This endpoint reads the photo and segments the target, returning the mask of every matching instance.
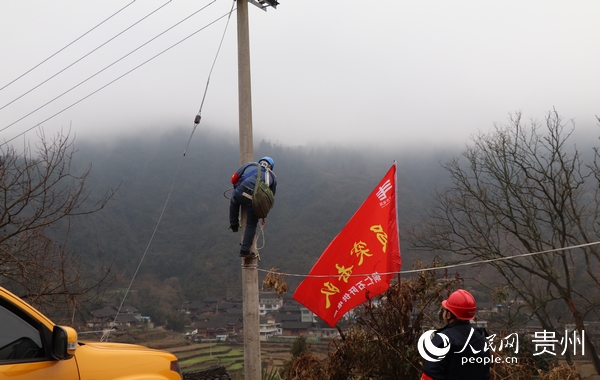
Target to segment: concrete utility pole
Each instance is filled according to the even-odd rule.
[[[250,2],[265,11],[268,6],[275,8],[279,4],[277,0],[237,0],[238,67],[239,128],[240,152],[240,165],[254,161],[253,150],[252,115],[250,58],[249,37],[248,4]],[[242,258],[243,315],[244,337],[244,380],[261,380],[260,327],[258,285],[258,257],[253,257]],[[241,216],[240,231],[243,239],[246,223],[245,206],[241,207]],[[256,236],[250,251],[258,254]]]
[[[248,0],[237,0],[238,60],[239,124],[240,156],[240,165],[253,161],[252,108],[251,95],[251,79],[249,41]],[[258,259],[254,257],[242,258],[243,314],[244,342],[244,380],[261,380],[260,328],[258,286]],[[243,239],[246,222],[245,206],[241,209],[241,226],[240,231]],[[251,248],[251,252],[257,252],[256,243]]]
[[[237,21],[238,43],[238,85],[239,107],[239,129],[240,151],[240,165],[253,161],[253,144],[252,121],[251,81],[250,57],[249,38],[248,4],[248,0],[237,1]]]

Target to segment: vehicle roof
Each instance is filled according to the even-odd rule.
[[[36,309],[32,306],[8,290],[0,286],[0,297],[1,297],[16,305],[23,311],[28,314],[32,317],[45,325],[51,332],[55,325],[51,320]]]

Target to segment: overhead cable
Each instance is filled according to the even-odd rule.
[[[152,38],[128,53],[92,75],[77,84],[29,113],[5,127],[0,130],[0,132],[5,130],[15,124],[34,113],[68,93],[106,70],[142,48],[169,31],[214,3],[217,0],[214,0],[198,10],[170,27]]]
[[[591,246],[600,244],[600,240],[595,242],[589,243],[566,247],[536,252],[520,254],[511,256],[507,256],[491,259],[476,261],[471,261],[462,263],[424,268],[395,272],[377,273],[383,275],[407,274],[448,269],[490,263],[500,261],[505,261],[512,260],[524,257],[534,256],[544,254],[552,253]],[[268,272],[278,275],[283,275],[293,277],[318,278],[331,278],[340,276],[338,275],[309,275],[285,273],[259,269],[259,271]],[[372,275],[372,273],[366,274],[353,274],[349,277],[363,277]]]
[[[183,42],[227,16],[230,13],[227,13],[209,23],[170,46],[147,60],[106,84],[82,98],[47,118],[10,139],[0,143],[0,147],[10,142],[34,129],[43,123],[53,118],[76,105],[86,99],[105,88],[127,75],[134,71]],[[56,99],[56,98],[47,103],[20,119],[0,130],[2,131],[13,125],[17,122],[30,115]],[[63,93],[59,96],[65,95]]]
[[[0,91],[4,89],[32,71],[70,46],[86,35],[116,15],[135,2],[137,0],[133,0],[133,1],[122,8],[89,30],[65,46],[53,54],[36,65],[7,84],[0,88]]]
[[[3,106],[0,109],[1,110],[5,108],[29,93],[38,88],[49,81],[87,57],[118,37],[138,24],[142,21],[158,11],[164,7],[173,0],[168,0],[167,2],[148,14],[117,34],[100,45],[62,69],[37,85],[19,96]],[[130,53],[106,67],[102,70],[86,80],[86,81],[114,64],[124,58],[128,55],[132,53],[131,51]],[[133,52],[141,47],[141,46],[134,50]],[[23,116],[26,117],[32,113]],[[65,94],[66,92],[59,96],[59,97]],[[39,108],[32,112],[36,112]],[[68,92],[74,88],[67,91]],[[80,83],[84,83],[85,81]],[[23,119],[19,119],[18,121]],[[1,129],[3,130],[7,128]]]

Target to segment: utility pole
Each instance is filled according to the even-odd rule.
[[[253,161],[252,108],[251,97],[251,79],[249,41],[248,0],[237,0],[238,64],[239,127],[240,153],[240,165]],[[261,380],[260,327],[258,287],[258,259],[254,257],[242,258],[243,316],[244,342],[244,380]],[[242,205],[241,216],[241,238],[243,239],[246,222],[246,210]],[[254,243],[250,251],[256,252],[256,247]]]
[[[249,35],[248,6],[248,0],[237,0],[237,24],[238,46],[238,86],[239,108],[239,132],[240,154],[240,165],[253,161],[253,144],[252,121],[251,82]]]
[[[274,8],[278,5],[277,0],[237,0],[237,26],[238,48],[238,84],[239,120],[240,165],[254,161],[253,152],[251,82],[248,9],[249,2],[266,11],[266,7],[270,6]],[[258,285],[258,257],[251,255],[255,257],[242,258],[243,315],[244,341],[244,380],[261,380],[260,327]],[[246,222],[246,210],[242,205],[240,229],[243,238]],[[257,239],[255,238],[250,251],[259,254],[256,245]]]

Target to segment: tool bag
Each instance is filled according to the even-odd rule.
[[[257,177],[255,185],[252,196],[252,206],[255,214],[259,219],[266,218],[268,213],[273,206],[274,202],[274,195],[272,191],[269,186],[269,169],[265,167],[265,183],[261,179],[261,166],[259,165],[257,169]]]

